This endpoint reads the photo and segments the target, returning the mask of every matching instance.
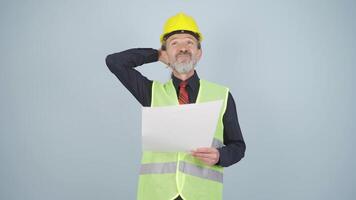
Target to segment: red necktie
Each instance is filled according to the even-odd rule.
[[[179,85],[180,89],[179,90],[179,104],[188,104],[189,102],[189,98],[188,93],[186,89],[187,83],[187,81],[182,81]]]

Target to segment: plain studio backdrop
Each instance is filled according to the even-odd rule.
[[[356,198],[355,121],[356,23],[356,2],[351,0],[326,1],[318,0],[254,0],[246,1],[238,0],[222,1],[188,0],[122,1],[118,0],[76,1],[1,1],[0,6],[0,100],[0,200],[60,200],[135,199],[141,151],[141,106],[105,66],[105,55],[136,47],[159,48],[159,36],[166,18],[182,11],[195,18],[204,36],[202,59],[197,68],[200,77],[229,87],[236,101],[239,120],[247,146],[246,156],[237,164],[225,169],[224,182],[224,199],[231,200],[351,200]],[[150,79],[166,81],[171,73],[162,63],[157,62],[137,68]]]

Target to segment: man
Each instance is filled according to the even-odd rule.
[[[143,106],[149,106],[153,107],[220,100],[224,101],[221,109],[218,123],[211,147],[200,147],[190,153],[182,152],[167,153],[163,152],[152,152],[144,151],[142,157],[137,199],[160,200],[182,199],[189,200],[215,200],[222,199],[222,188],[223,168],[236,163],[244,157],[245,145],[238,121],[234,99],[226,87],[200,79],[197,74],[195,68],[202,55],[201,42],[203,38],[194,19],[182,12],[168,19],[164,27],[163,33],[160,38],[161,44],[161,50],[146,48],[131,49],[107,56],[106,63],[110,70],[135,97]],[[156,61],[160,61],[172,69],[172,79],[165,84],[150,80],[137,71],[135,67]],[[184,130],[184,126],[177,128]]]

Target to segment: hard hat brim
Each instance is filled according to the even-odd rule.
[[[187,30],[175,30],[177,31],[173,31],[169,33],[163,34],[161,35],[160,40],[162,44],[165,41],[171,36],[175,34],[189,34],[196,38],[200,43],[202,40],[202,34],[200,33]]]

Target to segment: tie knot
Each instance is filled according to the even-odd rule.
[[[188,83],[187,81],[182,81],[179,85],[180,88],[186,88],[186,87]]]

